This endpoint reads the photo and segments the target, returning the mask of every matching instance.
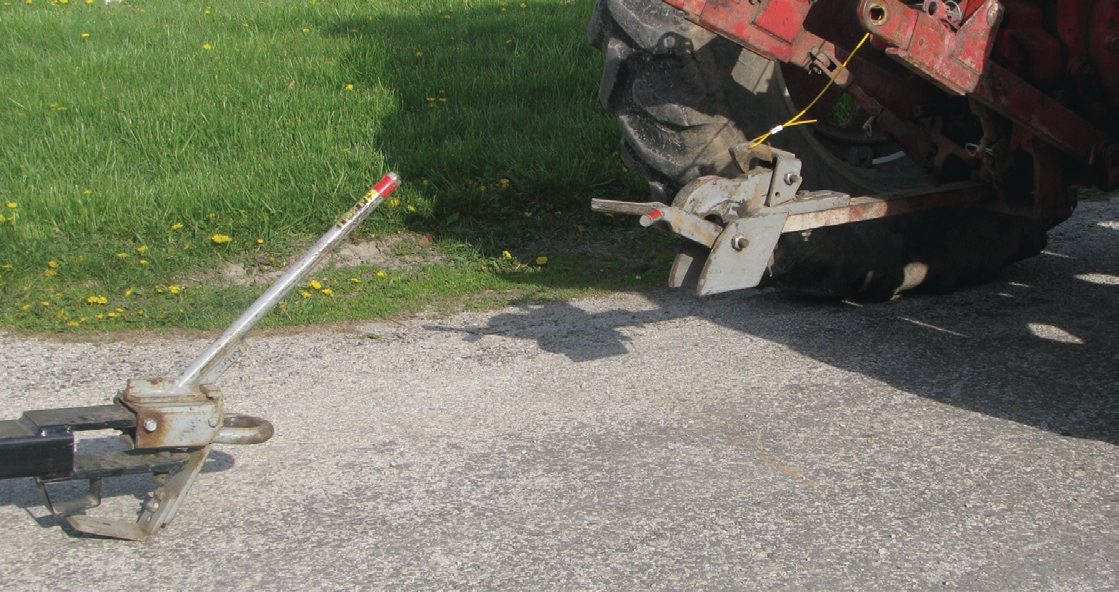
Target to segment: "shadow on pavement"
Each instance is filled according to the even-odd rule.
[[[770,291],[729,294],[701,300],[689,292],[660,291],[644,295],[659,308],[640,312],[617,310],[592,314],[568,303],[545,303],[494,316],[485,327],[466,329],[468,341],[490,334],[538,341],[540,349],[564,355],[576,363],[627,354],[626,336],[619,329],[693,316],[766,340],[840,369],[855,372],[929,399],[1073,437],[1095,439],[1119,445],[1119,333],[1115,324],[1119,295],[1119,201],[1085,203],[1073,219],[1051,232],[1050,246],[1043,254],[1010,267],[997,280],[942,296],[906,296],[886,303],[862,304],[795,300]],[[748,373],[749,360],[718,360],[712,362],[739,364]],[[571,318],[582,317],[573,332]]]

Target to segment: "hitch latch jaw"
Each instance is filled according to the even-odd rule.
[[[658,202],[640,203],[592,199],[592,211],[640,215],[640,224],[659,228],[686,240],[673,264],[669,279],[671,288],[695,283],[698,296],[703,296],[758,286],[771,265],[782,234],[798,232],[925,210],[991,200],[995,190],[982,182],[964,182],[857,198],[835,191],[801,191],[801,162],[791,153],[764,145],[754,147],[743,144],[731,148],[732,154],[745,173],[733,179],[715,176],[700,177],[681,189],[670,206]]]

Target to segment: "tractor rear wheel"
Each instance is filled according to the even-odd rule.
[[[616,115],[622,138],[620,152],[623,163],[647,177],[651,201],[670,203],[677,190],[702,175],[736,176],[741,172],[728,149],[788,120],[795,112],[779,66],[683,18],[680,12],[660,0],[599,0],[587,29],[589,41],[604,54],[604,65],[598,96],[604,107]],[[884,299],[919,285],[936,290],[948,290],[959,281],[986,274],[1010,262],[1037,253],[1044,245],[1044,229],[1024,219],[1010,219],[979,209],[958,209],[858,223],[781,237],[767,282],[788,292],[812,296]],[[929,184],[924,174],[909,158],[884,157],[853,164],[819,142],[806,126],[797,126],[772,137],[772,145],[794,153],[803,162],[804,190],[831,189],[859,196]]]

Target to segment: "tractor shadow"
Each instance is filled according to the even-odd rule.
[[[1119,199],[1108,202],[1086,202],[1071,220],[1051,231],[1049,246],[1043,254],[1011,266],[993,281],[940,296],[904,296],[889,302],[869,304],[796,300],[771,291],[733,293],[698,300],[690,291],[657,291],[644,294],[657,308],[639,312],[620,310],[590,313],[565,302],[522,305],[518,311],[495,315],[486,326],[464,329],[468,341],[490,334],[536,341],[542,350],[564,355],[576,364],[627,353],[627,336],[620,330],[692,316],[780,345],[844,371],[855,372],[928,399],[1069,436],[1119,444],[1119,337],[1115,321],[1119,303]],[[711,360],[715,363],[747,365],[745,360]],[[670,379],[670,363],[663,370]]]

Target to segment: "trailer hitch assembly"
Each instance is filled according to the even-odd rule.
[[[399,177],[391,172],[380,180],[256,301],[174,379],[130,379],[111,405],[30,411],[17,420],[0,421],[0,479],[33,477],[47,508],[56,516],[63,516],[76,531],[94,535],[140,541],[150,540],[172,520],[214,444],[257,444],[269,440],[274,427],[264,419],[225,412],[223,398],[215,383],[243,351],[243,340],[248,331],[297,286],[304,282],[314,268],[372,212],[399,184]],[[92,517],[83,513],[101,504],[102,478],[151,473],[157,486],[147,497],[135,522]],[[75,431],[116,430],[129,449],[96,454],[75,454]],[[60,501],[52,493],[52,487],[64,481],[89,481],[88,494]]]
[[[699,296],[755,287],[762,281],[782,234],[808,232],[814,229],[950,206],[983,202],[995,197],[995,188],[983,183],[966,182],[859,197],[833,191],[801,191],[801,162],[791,153],[764,145],[741,144],[730,149],[744,173],[735,178],[708,176],[698,178],[681,189],[670,205],[657,202],[640,203],[598,199],[592,200],[592,210],[605,213],[639,215],[641,226],[658,228],[687,240],[674,261],[669,276],[669,287],[679,287],[694,281]]]

